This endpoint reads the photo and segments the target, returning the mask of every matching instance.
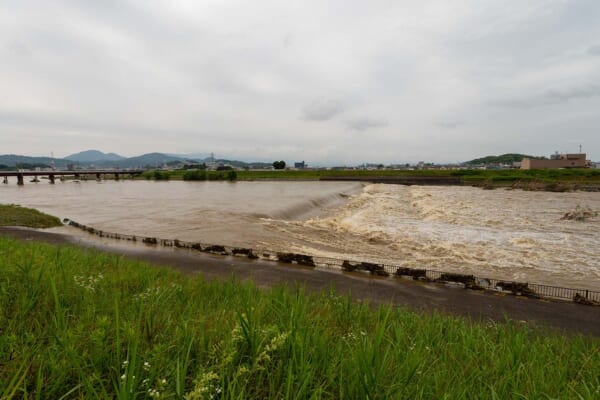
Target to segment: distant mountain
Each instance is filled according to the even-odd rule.
[[[181,154],[177,154],[165,153],[166,155],[185,159],[194,160],[203,160],[210,157],[210,153],[197,153]]]
[[[7,155],[0,155],[0,164],[2,164],[12,168],[24,168],[29,169],[33,167],[49,167],[53,165],[56,167],[63,168],[70,164],[74,163],[72,161],[65,159],[55,159],[48,157],[32,157],[19,155],[9,154]]]
[[[514,162],[520,162],[523,158],[527,158],[538,159],[543,157],[539,157],[521,154],[513,153],[508,153],[503,155],[495,156],[488,156],[468,161],[464,164],[472,165],[487,164],[511,164]]]
[[[114,153],[104,153],[100,151],[96,150],[87,150],[74,154],[70,155],[65,158],[75,161],[82,162],[92,162],[90,163],[101,161],[118,161],[123,160],[126,158]]]
[[[230,165],[237,168],[267,168],[272,166],[272,163],[256,162],[247,162],[236,160],[218,159],[213,161],[218,164]],[[206,163],[212,162],[212,159],[209,157],[202,161]]]
[[[156,167],[161,167],[165,164],[175,161],[186,162],[186,159],[178,157],[172,156],[167,155],[162,153],[150,153],[139,156],[125,159],[119,161],[114,164],[121,168],[133,168]]]
[[[159,153],[150,153],[135,157],[125,158],[113,153],[105,153],[95,150],[89,150],[74,154],[64,159],[45,157],[32,157],[12,154],[4,155],[0,155],[0,169],[32,169],[36,167],[47,168],[53,166],[60,169],[66,168],[70,165],[74,165],[77,168],[95,168],[99,169],[106,168],[157,168],[178,163],[185,164],[190,164],[198,162],[203,163],[213,163],[229,165],[239,168],[263,168],[270,167],[272,163],[254,162],[247,162],[235,160],[219,159],[214,161],[211,157],[203,158],[189,157],[201,154],[190,154],[185,156],[181,156]]]

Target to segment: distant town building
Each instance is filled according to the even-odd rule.
[[[297,169],[302,169],[306,168],[306,166],[305,161],[301,161],[303,162],[295,162],[294,167]]]
[[[543,160],[536,159],[524,158],[521,162],[521,169],[547,169],[570,168],[589,168],[592,164],[586,160],[586,153],[560,154],[552,154],[550,159],[541,159]]]

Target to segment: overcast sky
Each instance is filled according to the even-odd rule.
[[[578,152],[580,143],[590,159],[600,161],[600,0],[350,1],[121,0],[54,1],[0,0],[0,154],[53,155],[60,157],[89,148],[131,156],[149,152],[188,153],[215,153],[218,157],[253,160],[307,161],[310,165],[337,163],[357,164],[364,162],[400,163],[421,161],[454,162],[507,151],[546,156],[555,151]]]

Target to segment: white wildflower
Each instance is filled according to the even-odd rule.
[[[91,292],[95,292],[96,286],[104,277],[100,272],[97,276],[92,275],[86,276],[75,275],[73,278],[76,285],[81,287]]]

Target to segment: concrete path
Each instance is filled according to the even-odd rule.
[[[300,285],[313,292],[334,290],[339,294],[350,294],[355,300],[368,302],[372,304],[391,304],[426,313],[435,311],[468,317],[474,320],[490,320],[500,321],[508,319],[529,324],[549,327],[569,332],[600,337],[600,307],[553,300],[539,300],[487,291],[476,291],[430,283],[424,283],[386,278],[372,278],[356,273],[320,270],[275,262],[228,256],[219,256],[188,250],[150,247],[145,245],[127,246],[109,246],[60,234],[17,228],[0,228],[0,236],[7,236],[24,240],[36,240],[56,244],[72,244],[95,248],[160,265],[171,267],[187,273],[199,273],[208,279],[227,279],[234,275],[237,279],[254,281],[259,287],[267,288],[282,284],[291,286]]]

